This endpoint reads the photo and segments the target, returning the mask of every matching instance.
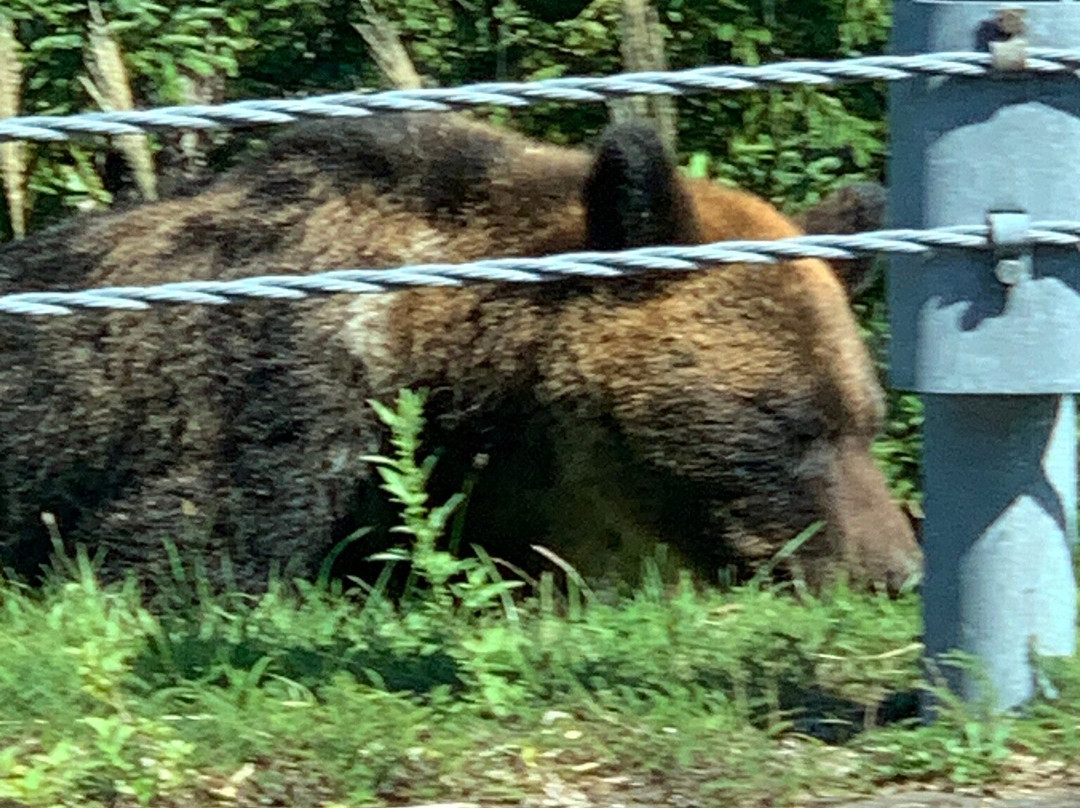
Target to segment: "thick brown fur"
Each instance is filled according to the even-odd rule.
[[[452,473],[480,452],[489,456],[468,511],[467,534],[498,555],[539,560],[526,546],[541,541],[590,574],[633,575],[651,541],[666,540],[707,577],[727,563],[749,572],[816,519],[828,523],[792,560],[814,582],[837,570],[894,586],[919,566],[920,552],[868,451],[882,418],[882,395],[838,276],[821,261],[806,260],[634,278],[440,289],[290,302],[255,301],[226,307],[160,306],[143,313],[82,313],[66,318],[0,317],[0,526],[4,562],[27,571],[44,559],[48,545],[39,513],[53,512],[65,538],[107,548],[106,571],[164,572],[163,538],[205,558],[213,572],[227,553],[241,588],[259,588],[273,563],[308,576],[337,541],[372,518],[372,473],[363,456],[381,450],[384,436],[366,400],[391,400],[400,386],[430,387],[431,445],[448,448],[442,464],[450,488],[461,482]],[[641,129],[613,130],[592,157],[446,115],[307,124],[272,142],[266,152],[196,195],[83,219],[0,249],[2,291],[125,285],[562,252],[573,250],[795,235],[800,231],[766,202],[746,193],[678,178]]]

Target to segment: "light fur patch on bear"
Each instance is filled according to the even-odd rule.
[[[341,338],[349,356],[362,367],[373,392],[386,390],[392,384],[397,351],[392,330],[392,313],[396,299],[400,298],[401,292],[380,294],[361,294],[347,304]]]
[[[364,370],[373,393],[391,392],[401,363],[407,351],[400,339],[400,328],[394,329],[394,313],[399,307],[405,291],[356,295],[346,306],[341,337],[348,353]],[[395,262],[401,266],[430,262],[433,257],[447,253],[447,234],[434,228],[420,225],[414,217],[398,221],[396,226],[387,227],[387,218],[392,225],[397,217],[372,213],[371,226],[365,228],[369,249],[392,254]],[[403,239],[402,234],[408,232],[408,239]]]

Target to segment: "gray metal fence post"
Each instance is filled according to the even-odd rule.
[[[945,664],[939,668],[966,699],[991,698],[998,708],[1017,706],[1035,693],[1031,654],[1070,655],[1076,650],[1077,598],[1072,559],[1076,531],[1077,451],[1075,392],[1080,391],[1080,257],[1075,250],[1025,250],[1021,232],[1025,215],[1035,219],[1074,219],[1080,211],[1080,80],[1073,76],[1019,79],[1006,73],[986,79],[935,77],[893,83],[890,92],[890,210],[895,227],[931,227],[991,220],[999,230],[1001,253],[941,252],[930,258],[892,258],[888,280],[893,339],[891,369],[894,386],[922,393],[926,411],[924,468],[926,572],[923,587],[927,658],[940,662],[941,653],[958,649],[979,658],[992,690],[983,693],[979,677]],[[1023,58],[1023,46],[1080,47],[1080,2],[1034,2],[1003,12],[1003,4],[968,0],[896,0],[892,51],[899,54],[993,49],[1009,58]]]

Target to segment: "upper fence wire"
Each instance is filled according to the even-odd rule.
[[[64,141],[76,136],[120,136],[158,131],[260,126],[287,123],[306,118],[356,117],[389,112],[445,112],[477,106],[521,107],[545,101],[585,103],[632,95],[685,95],[752,90],[795,85],[829,86],[873,80],[900,80],[923,75],[977,78],[998,73],[992,54],[976,52],[945,52],[932,54],[871,56],[832,61],[794,61],[752,66],[712,66],[685,70],[626,73],[602,77],[568,77],[522,82],[481,83],[448,88],[339,93],[309,98],[247,100],[219,105],[176,106],[151,109],[84,113],[65,116],[23,116],[0,119],[0,142],[16,140]],[[1080,49],[1029,48],[1021,70],[1008,70],[1009,74],[1072,75],[1080,68]]]

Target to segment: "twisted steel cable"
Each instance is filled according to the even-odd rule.
[[[832,260],[851,259],[879,253],[924,254],[937,249],[990,249],[992,245],[988,225],[966,225],[924,230],[894,229],[847,235],[810,235],[774,240],[735,240],[700,245],[647,247],[617,252],[579,252],[536,258],[499,258],[459,264],[420,264],[391,269],[347,269],[304,275],[263,276],[232,280],[181,281],[143,287],[109,287],[72,291],[25,292],[0,295],[0,312],[23,315],[67,315],[78,309],[144,310],[158,304],[220,305],[244,299],[300,300],[312,295],[377,293],[432,286],[457,287],[488,282],[511,283],[542,282],[568,278],[614,278],[654,271],[688,271],[723,263],[768,263],[797,258]],[[1031,246],[1080,247],[1080,221],[1035,222],[1027,233]]]
[[[395,90],[382,92],[347,92],[309,98],[248,100],[217,105],[174,106],[153,109],[83,113],[66,116],[22,116],[0,119],[0,142],[16,140],[65,141],[75,136],[144,134],[155,131],[225,128],[281,124],[304,118],[362,117],[385,112],[444,112],[478,106],[524,107],[541,101],[594,102],[630,95],[688,95],[749,90],[792,85],[829,86],[871,80],[900,80],[915,76],[936,75],[972,78],[997,74],[991,54],[976,52],[947,52],[930,54],[869,56],[833,61],[795,61],[752,66],[711,66],[684,70],[627,73],[598,77],[566,77],[524,82],[479,83],[449,88]],[[1080,49],[1030,48],[1022,71],[1008,71],[1008,75],[1072,75],[1080,68]]]

